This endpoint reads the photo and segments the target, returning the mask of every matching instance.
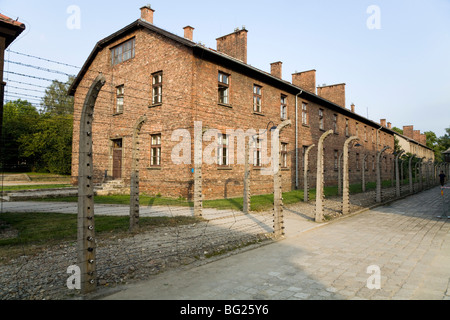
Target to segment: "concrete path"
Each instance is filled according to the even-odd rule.
[[[121,291],[103,297],[108,300],[122,299],[145,300],[203,300],[320,299],[428,299],[433,300],[450,299],[450,219],[435,218],[443,213],[443,199],[438,187],[378,208],[326,224],[319,225],[294,214],[286,214],[286,239],[276,243],[238,254],[200,266],[170,271],[155,276],[149,281],[124,286]],[[450,207],[448,201],[444,207]]]

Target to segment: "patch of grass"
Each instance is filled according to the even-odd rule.
[[[159,196],[140,195],[140,204],[144,206],[174,206],[193,207],[193,201],[189,201],[183,198],[167,198]],[[207,200],[203,201],[203,208],[213,208],[221,210],[232,210],[241,211],[243,208],[243,197],[212,200]],[[263,211],[271,209],[273,205],[273,194],[266,194],[264,195],[255,195],[251,197],[251,211]],[[128,205],[130,202],[130,195],[109,195],[107,196],[95,196],[95,203],[100,204],[115,204]],[[287,205],[296,203],[303,202],[304,196],[303,190],[295,190],[283,193],[283,203]],[[50,199],[35,199],[43,201],[78,202],[78,197],[59,197]],[[324,188],[324,193],[325,197],[338,196],[338,186],[329,186]],[[361,193],[362,189],[361,184],[351,184],[349,187],[351,194]],[[375,190],[376,186],[376,182],[368,182],[366,185],[366,191]],[[309,201],[315,200],[316,194],[316,189],[309,189]],[[391,180],[382,181],[382,188],[391,187]]]
[[[61,188],[65,188],[72,187],[72,185],[70,184],[47,184],[43,185],[21,185],[7,186],[3,186],[2,189],[4,191],[12,191],[29,190],[46,189]]]
[[[41,247],[60,243],[66,241],[76,241],[77,237],[77,215],[73,214],[47,213],[1,213],[0,218],[3,225],[18,231],[18,237],[9,239],[0,239],[0,257],[9,257],[16,252],[22,252],[27,248],[39,249]],[[115,234],[128,231],[129,227],[129,216],[95,216],[95,229],[96,235],[103,236],[108,236],[108,233]],[[140,217],[139,226],[140,231],[149,230],[160,227],[172,227],[178,225],[191,224],[201,221],[197,218],[193,217],[178,216],[180,217]]]

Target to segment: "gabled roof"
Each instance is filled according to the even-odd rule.
[[[0,36],[5,37],[5,48],[9,46],[25,29],[25,25],[22,23],[16,20],[14,20],[0,13]]]
[[[282,89],[292,94],[301,96],[311,102],[319,104],[365,124],[375,127],[380,127],[381,130],[390,134],[394,134],[394,131],[351,111],[313,93],[307,91],[289,82],[276,77],[266,72],[256,68],[224,53],[218,51],[179,36],[157,27],[141,19],[139,19],[129,25],[98,42],[69,89],[69,95],[73,96],[80,82],[94,60],[98,52],[113,42],[136,30],[143,28],[152,31],[193,49],[193,53],[202,59],[214,61],[219,63],[224,66],[234,70],[239,71],[248,76],[256,79],[260,79],[266,83]]]

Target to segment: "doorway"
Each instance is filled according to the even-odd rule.
[[[112,148],[113,166],[112,175],[114,180],[117,180],[122,178],[122,139],[115,139],[117,140],[112,140],[113,145]]]

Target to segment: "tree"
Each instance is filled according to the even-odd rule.
[[[23,156],[36,159],[34,165],[34,169],[38,171],[46,171],[57,174],[70,174],[71,169],[72,135],[73,115],[57,115],[43,114],[37,126],[38,130],[31,134],[22,136],[19,140],[21,144]]]
[[[3,165],[3,169],[9,171],[24,170],[28,170],[35,160],[31,157],[23,156],[21,153],[21,145],[20,138],[34,133],[38,130],[37,126],[39,122],[40,115],[36,108],[30,103],[28,101],[19,99],[15,101],[10,101],[4,105],[3,133],[2,136],[3,141],[1,153],[1,162]]]
[[[55,80],[52,83],[45,91],[45,95],[42,100],[41,105],[44,113],[48,114],[57,115],[64,115],[73,114],[74,108],[74,103],[73,98],[67,94],[69,88],[74,79],[71,75],[66,83]]]

